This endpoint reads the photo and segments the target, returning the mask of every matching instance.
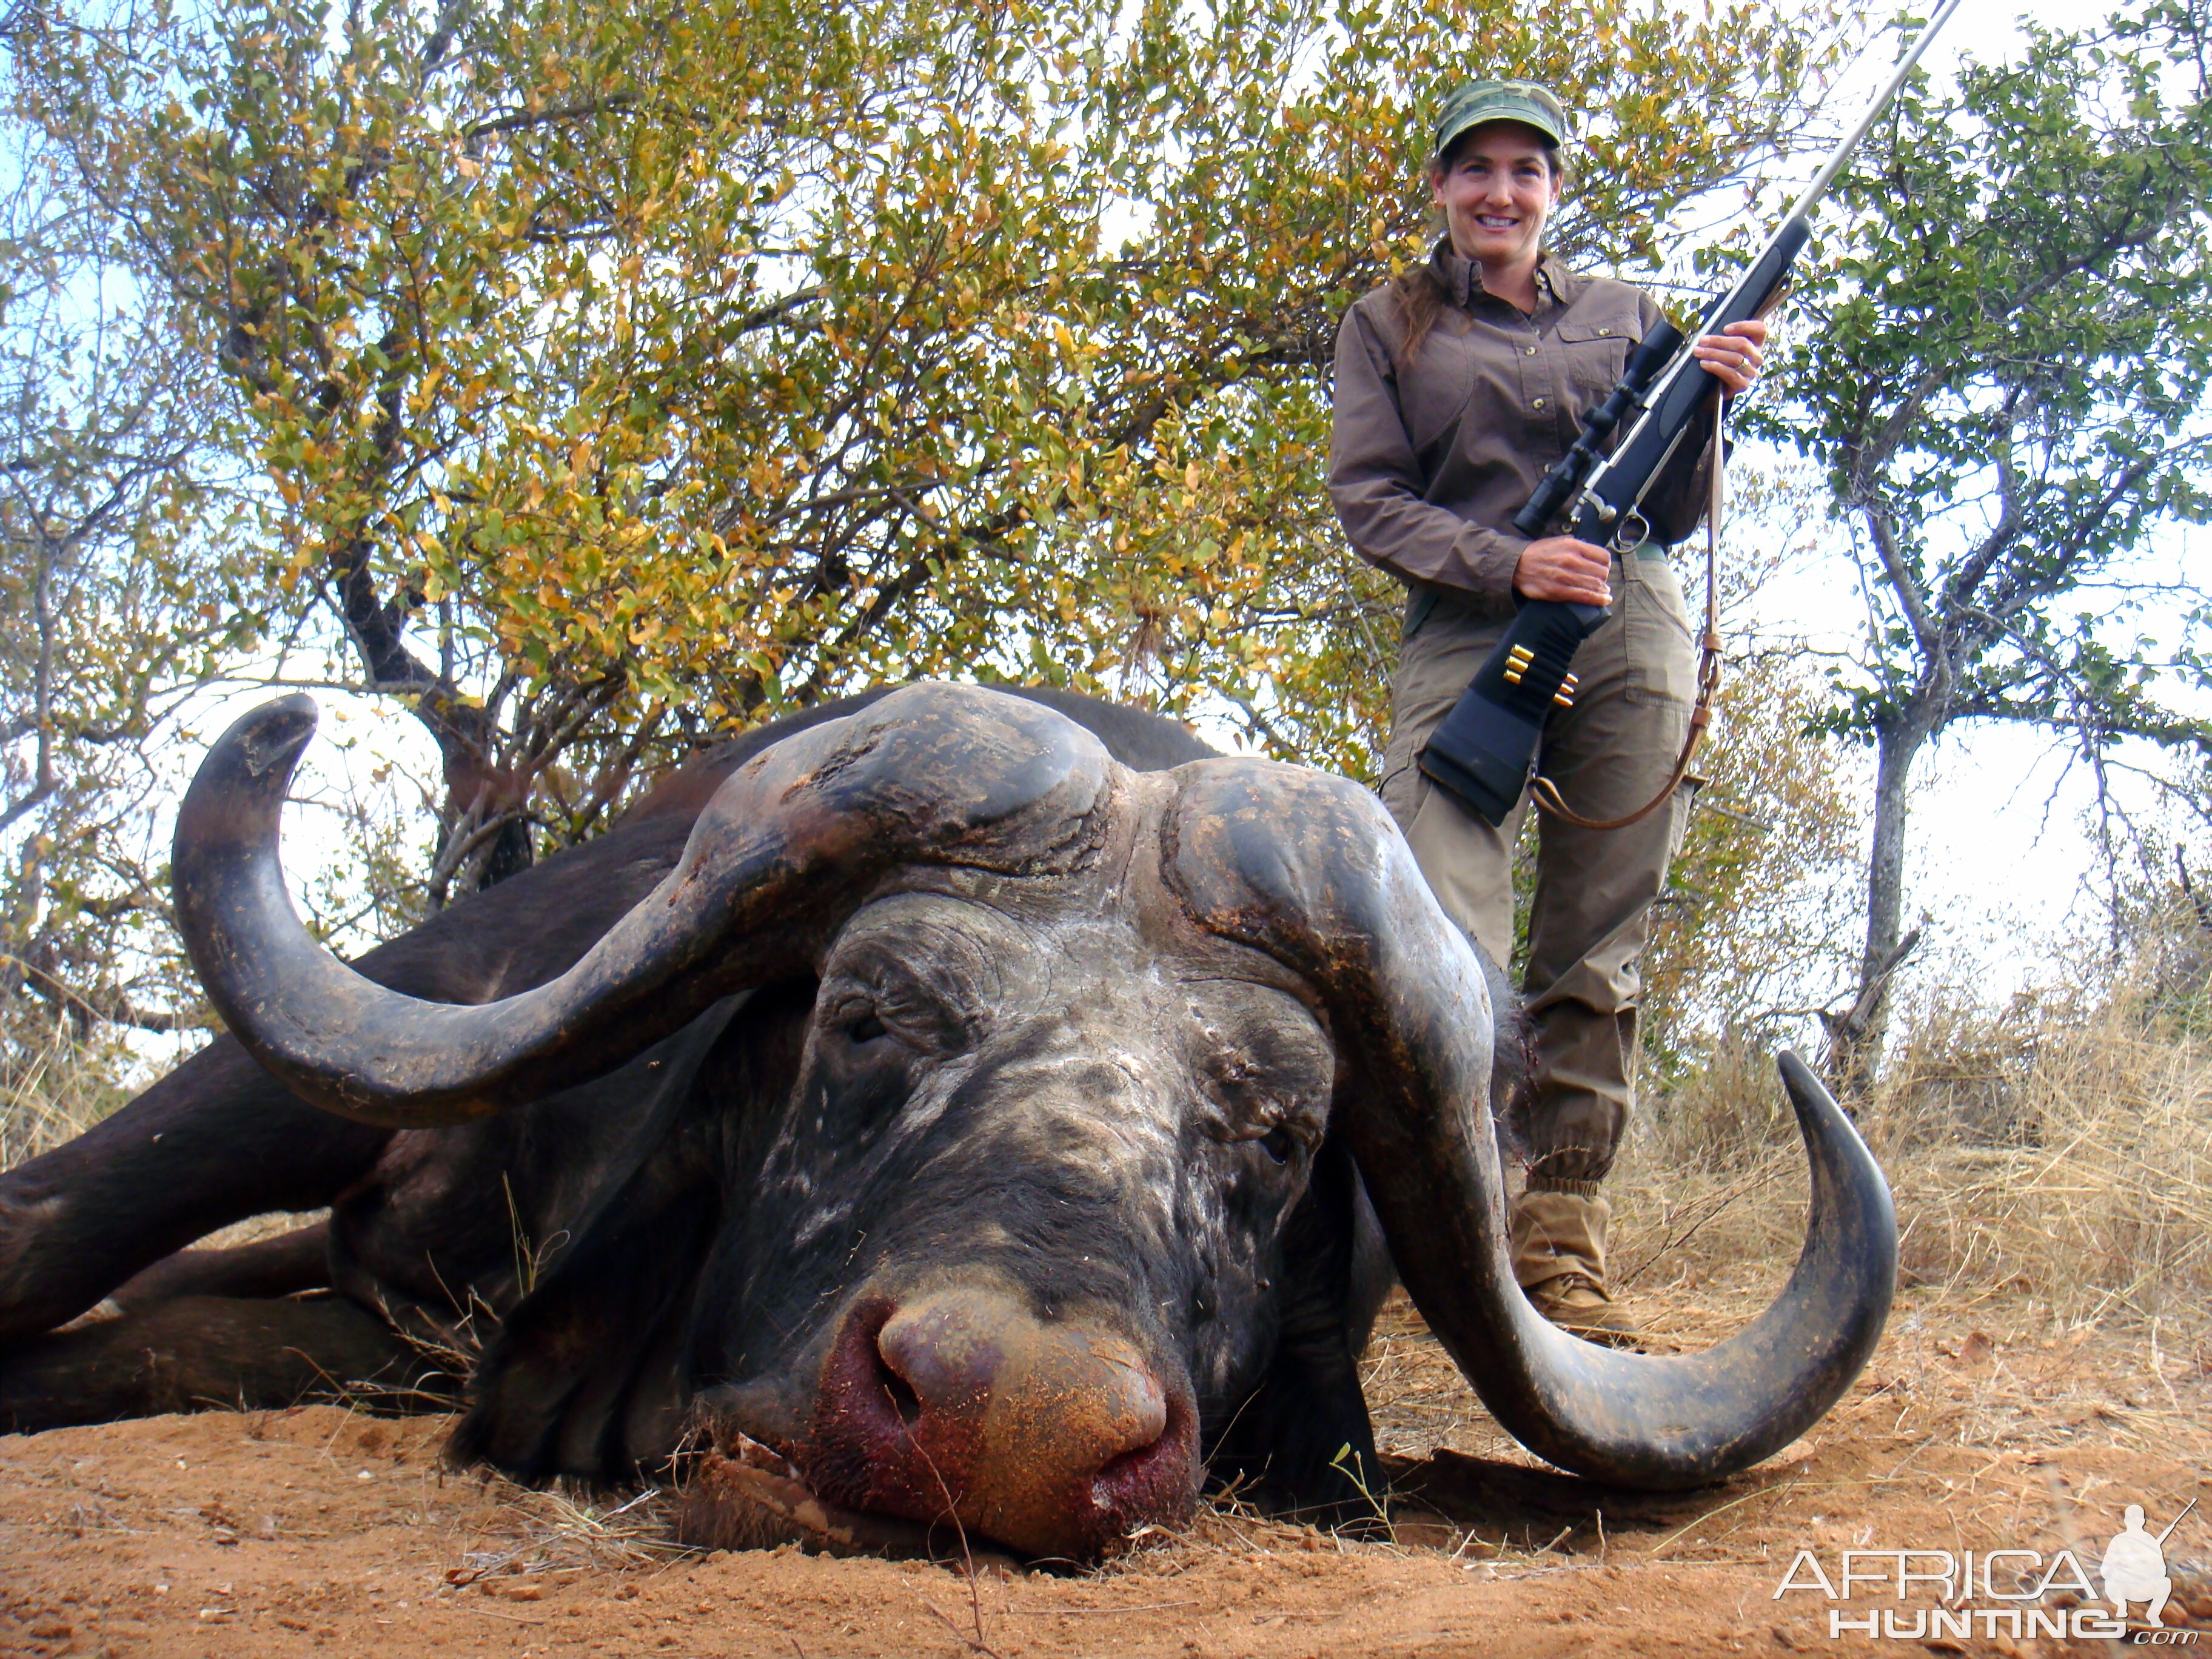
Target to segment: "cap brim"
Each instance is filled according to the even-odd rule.
[[[1567,140],[1559,126],[1538,108],[1529,107],[1486,107],[1471,112],[1441,131],[1434,152],[1438,157],[1445,154],[1460,138],[1480,126],[1501,123],[1517,125],[1531,129],[1552,149],[1562,148]]]

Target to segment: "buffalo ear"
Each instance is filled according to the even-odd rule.
[[[647,1431],[679,1416],[684,1387],[677,1362],[700,1265],[709,1246],[720,1209],[719,1183],[700,1134],[678,1132],[648,1152],[597,1219],[507,1317],[476,1374],[470,1409],[448,1440],[447,1456],[460,1465],[486,1461],[526,1481],[560,1473],[594,1479],[617,1479],[672,1450],[673,1431],[662,1444],[632,1443],[632,1425]]]
[[[648,1078],[663,1096],[632,1166],[612,1175],[575,1240],[507,1316],[476,1372],[469,1410],[447,1442],[447,1458],[459,1465],[487,1461],[526,1480],[561,1474],[618,1480],[661,1463],[675,1450],[688,1423],[691,1384],[688,1353],[698,1279],[720,1231],[726,1194],[725,1151],[735,1136],[727,1120],[789,1081],[811,994],[777,989],[727,1000],[594,1089]]]
[[[1279,1340],[1261,1384],[1238,1410],[1212,1454],[1216,1480],[1245,1479],[1271,1510],[1316,1525],[1363,1533],[1388,1527],[1372,1428],[1360,1386],[1358,1362],[1393,1274],[1378,1225],[1347,1146],[1334,1134],[1322,1143],[1305,1194],[1285,1222],[1278,1285]]]

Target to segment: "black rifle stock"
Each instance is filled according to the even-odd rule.
[[[1811,236],[1808,216],[1960,0],[1943,0],[1872,106],[1833,153],[1733,287],[1709,307],[1688,337],[1662,320],[1636,348],[1613,395],[1585,416],[1578,438],[1513,521],[1516,532],[1534,540],[1548,534],[1565,510],[1565,533],[1626,556],[1650,536],[1641,507],[1687,441],[1707,430],[1721,384],[1692,355],[1694,340],[1765,314],[1778,302],[1796,258]],[[1554,708],[1571,706],[1576,688],[1571,665],[1577,649],[1611,614],[1607,607],[1528,599],[1462,696],[1428,739],[1418,759],[1422,771],[1497,826],[1516,808],[1533,775],[1543,728]],[[1608,456],[1601,447],[1626,422],[1625,434]]]

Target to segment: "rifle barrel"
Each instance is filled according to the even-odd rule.
[[[1936,33],[1958,9],[1963,0],[1942,0],[1875,100],[1727,292],[1705,312],[1643,400],[1644,412],[1608,455],[1589,471],[1579,500],[1584,503],[1602,500],[1612,510],[1599,515],[1606,523],[1626,523],[1686,434],[1691,417],[1717,390],[1689,350],[1696,337],[1763,313],[1774,301],[1791,264],[1810,234],[1807,216],[1917,63]],[[1583,508],[1575,509],[1573,533],[1584,535]],[[1677,390],[1686,381],[1698,390]]]
[[[2165,1529],[2156,1535],[2155,1541],[2162,1546],[2165,1540],[2193,1509],[2197,1506],[2197,1500],[2192,1498],[2190,1503]]]
[[[1821,199],[1855,149],[1903,84],[1932,40],[1960,4],[1962,0],[1942,0],[1891,77],[1848,136],[1839,143],[1815,177],[1793,206],[1785,218],[1804,216]]]

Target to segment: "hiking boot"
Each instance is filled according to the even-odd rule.
[[[1530,1302],[1547,1320],[1573,1336],[1603,1346],[1622,1348],[1637,1347],[1639,1336],[1638,1329],[1625,1310],[1613,1303],[1603,1287],[1577,1271],[1563,1274],[1524,1289]]]
[[[1637,1333],[1633,1322],[1612,1302],[1606,1280],[1606,1239],[1611,1209],[1595,1182],[1531,1176],[1528,1188],[1515,1200],[1510,1218],[1510,1244],[1516,1278],[1538,1310],[1559,1327],[1586,1340],[1617,1346],[1633,1346]]]

